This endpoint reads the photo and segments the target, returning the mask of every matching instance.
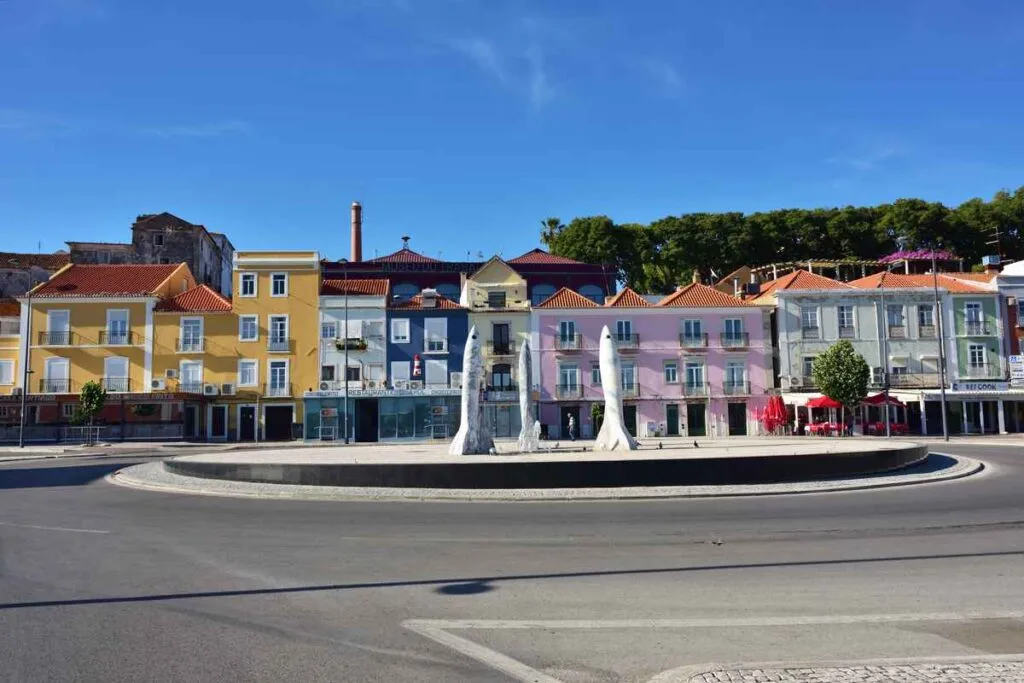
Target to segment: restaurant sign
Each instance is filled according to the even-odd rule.
[[[955,391],[978,392],[1007,391],[1008,387],[1008,383],[1004,381],[982,381],[980,382],[954,382],[951,388]]]
[[[461,395],[461,390],[456,388],[441,387],[441,388],[407,389],[365,389],[349,391],[349,398],[369,398],[402,397],[443,396],[457,396]],[[304,393],[304,398],[340,398],[344,396],[344,392],[339,390],[330,390],[326,391],[308,391]]]

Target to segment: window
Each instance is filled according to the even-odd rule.
[[[632,341],[632,330],[631,321],[627,320],[616,321],[616,341],[621,342]]]
[[[725,333],[727,337],[737,339],[741,338],[743,333],[742,319],[725,319],[724,324]]]
[[[337,323],[333,322],[323,322],[321,326],[321,339],[333,339],[337,337]]]
[[[439,295],[456,302],[460,299],[460,291],[458,286],[450,284],[440,284],[435,287]]]
[[[336,369],[334,365],[324,365],[321,367],[320,380],[323,381],[334,381],[336,376]]]
[[[554,286],[547,284],[538,284],[533,287],[531,294],[531,305],[536,306],[543,302],[555,294],[556,290]]]
[[[623,391],[630,392],[635,392],[637,389],[637,373],[635,363],[630,362],[621,364],[621,375],[620,380]]]
[[[361,370],[361,366],[357,365],[352,365],[348,366],[347,365],[346,376],[347,381],[352,382],[361,382],[362,375]]]
[[[692,388],[703,387],[705,383],[704,378],[704,366],[701,362],[690,361],[685,364],[685,373],[686,385]]]
[[[288,340],[288,317],[285,315],[273,315],[269,317],[269,336],[271,344],[285,344]]]
[[[44,371],[44,377],[42,391],[44,393],[68,393],[70,390],[70,382],[69,378],[70,368],[68,359],[62,358],[50,357],[45,360]]]
[[[504,363],[493,365],[491,376],[491,380],[490,384],[493,389],[500,390],[508,390],[513,388],[511,365]]]
[[[698,319],[694,319],[692,320],[684,320],[682,324],[684,338],[688,340],[699,340],[703,337],[702,321]]]
[[[594,285],[585,285],[579,288],[579,294],[591,300],[600,305],[603,305],[604,301],[604,288]]]
[[[966,302],[965,307],[966,335],[976,335],[985,334],[982,306],[980,302]]]
[[[257,281],[255,273],[242,273],[240,276],[240,297],[255,297],[257,294]]]
[[[986,362],[986,346],[979,344],[969,344],[969,364],[971,368],[981,368],[985,366]]]
[[[903,306],[899,304],[892,304],[886,306],[888,325],[892,327],[904,326],[904,313]]]
[[[564,343],[570,343],[575,340],[576,336],[575,321],[560,321],[559,326],[559,338]]]
[[[443,359],[425,359],[424,364],[425,383],[427,386],[444,387],[448,385],[448,367],[447,360]]]
[[[497,355],[509,355],[511,352],[511,346],[510,323],[493,323],[492,326],[491,340],[493,353]]]
[[[726,369],[725,383],[727,387],[739,388],[745,384],[746,370],[745,363],[737,361],[728,361]]]
[[[273,360],[269,362],[269,390],[267,393],[272,396],[287,396],[289,393],[288,372],[288,365],[287,361],[281,360]]]
[[[47,312],[47,330],[43,335],[42,343],[51,345],[67,345],[71,343],[70,320],[70,312],[67,310],[51,310]]]
[[[75,413],[76,405],[71,403],[63,403],[62,406],[62,416],[65,418],[70,418],[74,417]]]
[[[4,418],[8,417],[12,414],[9,410],[7,406],[0,406],[0,418]]]
[[[14,384],[14,360],[0,360],[0,385],[10,385]]]
[[[161,248],[164,244],[164,235],[160,234],[156,234],[154,237],[154,245]]]
[[[664,378],[665,383],[672,384],[678,383],[678,362],[674,360],[669,361],[665,361],[663,366]]]
[[[918,315],[919,337],[936,337],[936,332],[934,314],[934,306],[921,304],[917,307]]]
[[[127,358],[123,357],[107,357],[104,361],[104,372],[103,385],[105,390],[109,392],[125,392],[129,391],[129,362]]]
[[[506,293],[503,291],[490,291],[487,296],[487,305],[491,308],[506,308]]]
[[[571,389],[576,389],[579,385],[579,370],[577,364],[563,364],[559,366],[559,385],[564,388]]]
[[[817,307],[810,306],[801,307],[801,325],[803,329],[818,329],[818,311]]]
[[[107,328],[106,332],[107,338],[106,343],[113,345],[124,345],[129,343],[129,315],[127,310],[123,309],[109,309],[106,314],[107,320]]]
[[[243,315],[239,317],[239,337],[240,341],[256,341],[258,338],[258,320],[256,315]]]
[[[802,360],[802,376],[805,378],[812,378],[813,364],[817,356],[805,356]]]
[[[593,385],[600,385],[601,381],[600,364],[594,361],[591,365],[591,381]]]
[[[203,318],[182,318],[180,322],[180,333],[179,350],[183,352],[199,352],[203,351]]]
[[[445,352],[447,349],[447,318],[428,318],[424,320],[425,342],[425,352]]]
[[[391,322],[391,343],[409,343],[410,327],[408,319],[393,319]]]
[[[399,381],[409,381],[411,375],[410,364],[408,361],[392,361],[390,366],[391,370],[391,379],[393,383]]]
[[[258,364],[256,360],[248,359],[239,360],[238,369],[238,386],[243,387],[249,387],[258,385]]]
[[[271,278],[271,297],[282,297],[287,296],[287,273],[272,273]]]
[[[838,325],[841,331],[844,329],[854,329],[854,309],[852,305],[839,305],[837,308],[837,313]]]

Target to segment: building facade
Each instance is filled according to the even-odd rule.
[[[578,426],[578,435],[588,438],[596,433],[594,406],[603,402],[598,354],[600,330],[607,325],[616,341],[622,365],[621,381],[626,429],[635,436],[719,436],[754,434],[770,388],[770,353],[767,318],[761,310],[704,285],[692,284],[653,302],[627,288],[601,306],[565,288],[535,308],[533,319],[540,397],[541,421],[550,438],[565,438],[570,415]]]

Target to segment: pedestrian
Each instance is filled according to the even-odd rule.
[[[575,420],[573,415],[569,415],[568,420],[568,435],[571,441],[575,441]]]

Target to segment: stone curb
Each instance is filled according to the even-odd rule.
[[[876,667],[907,667],[937,665],[956,665],[1010,663],[1024,663],[1024,654],[1008,654],[1006,655],[950,656],[857,660],[795,661],[791,662],[783,661],[740,663],[710,663],[685,666],[663,672],[650,679],[647,683],[687,683],[699,677],[722,675],[715,678],[725,681],[731,680],[726,676],[730,672],[745,672],[756,671],[765,673],[796,669],[805,670],[813,670]],[[751,683],[756,683],[760,680],[773,680],[769,678],[750,678]]]
[[[950,481],[978,473],[986,467],[982,462],[967,457],[942,454],[957,461],[954,465],[938,472],[880,475],[850,479],[749,486],[646,487],[615,489],[518,489],[496,490],[442,489],[396,489],[333,487],[256,483],[194,478],[173,474],[165,470],[162,462],[153,462],[132,466],[108,475],[106,479],[112,483],[131,488],[170,493],[265,499],[396,501],[427,502],[573,501],[689,499],[840,492]]]

